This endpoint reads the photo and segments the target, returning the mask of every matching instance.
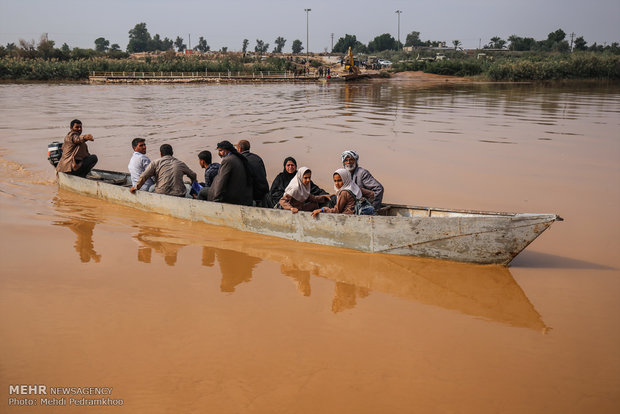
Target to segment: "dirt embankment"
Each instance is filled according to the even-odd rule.
[[[470,78],[466,78],[462,77],[441,75],[425,73],[421,71],[408,71],[391,74],[391,79],[401,81],[412,81],[424,83],[459,83],[470,82],[473,80]]]

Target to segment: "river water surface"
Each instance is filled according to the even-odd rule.
[[[164,85],[0,84],[0,412],[28,412],[401,413],[617,413],[620,405],[620,85],[575,83],[555,85],[431,82],[403,78],[354,84]],[[387,202],[452,208],[560,214],[566,221],[555,223],[507,268],[368,254],[277,239],[151,214],[58,190],[53,169],[46,160],[47,143],[64,138],[72,118],[79,118],[95,139],[88,148],[99,157],[98,169],[126,170],[132,137],[146,137],[148,155],[155,160],[161,143],[171,143],[177,156],[202,176],[196,156],[203,149],[214,151],[217,141],[247,139],[266,164],[269,181],[281,170],[284,157],[291,155],[313,170],[313,181],[331,192],[331,172],[340,167],[340,152],[354,148],[360,155],[360,163],[385,185]],[[42,384],[48,387],[112,387],[110,398],[123,400],[123,407],[41,406],[40,395],[9,395],[10,384]],[[36,397],[36,407],[8,405],[13,397]]]

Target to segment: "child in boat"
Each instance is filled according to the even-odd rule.
[[[317,217],[321,212],[328,213],[354,214],[355,210],[355,201],[363,197],[372,202],[374,199],[374,193],[371,191],[360,187],[352,181],[351,176],[348,170],[343,168],[335,171],[333,175],[334,184],[334,188],[336,192],[336,203],[333,208],[325,207],[319,209],[315,209],[312,213],[312,217]]]

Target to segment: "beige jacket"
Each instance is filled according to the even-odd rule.
[[[80,167],[83,159],[90,155],[86,142],[79,133],[71,131],[66,135],[62,148],[62,155],[56,169],[59,172],[70,172],[78,170]]]
[[[160,194],[165,194],[175,196],[185,196],[186,192],[186,188],[183,182],[183,176],[186,175],[190,178],[192,182],[196,181],[196,173],[191,170],[186,164],[170,155],[167,155],[150,163],[140,177],[136,185],[137,190],[151,177],[155,177],[156,184],[154,192]]]

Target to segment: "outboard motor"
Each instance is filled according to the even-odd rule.
[[[48,161],[55,167],[56,167],[60,160],[62,155],[62,147],[63,143],[55,141],[48,145]]]

